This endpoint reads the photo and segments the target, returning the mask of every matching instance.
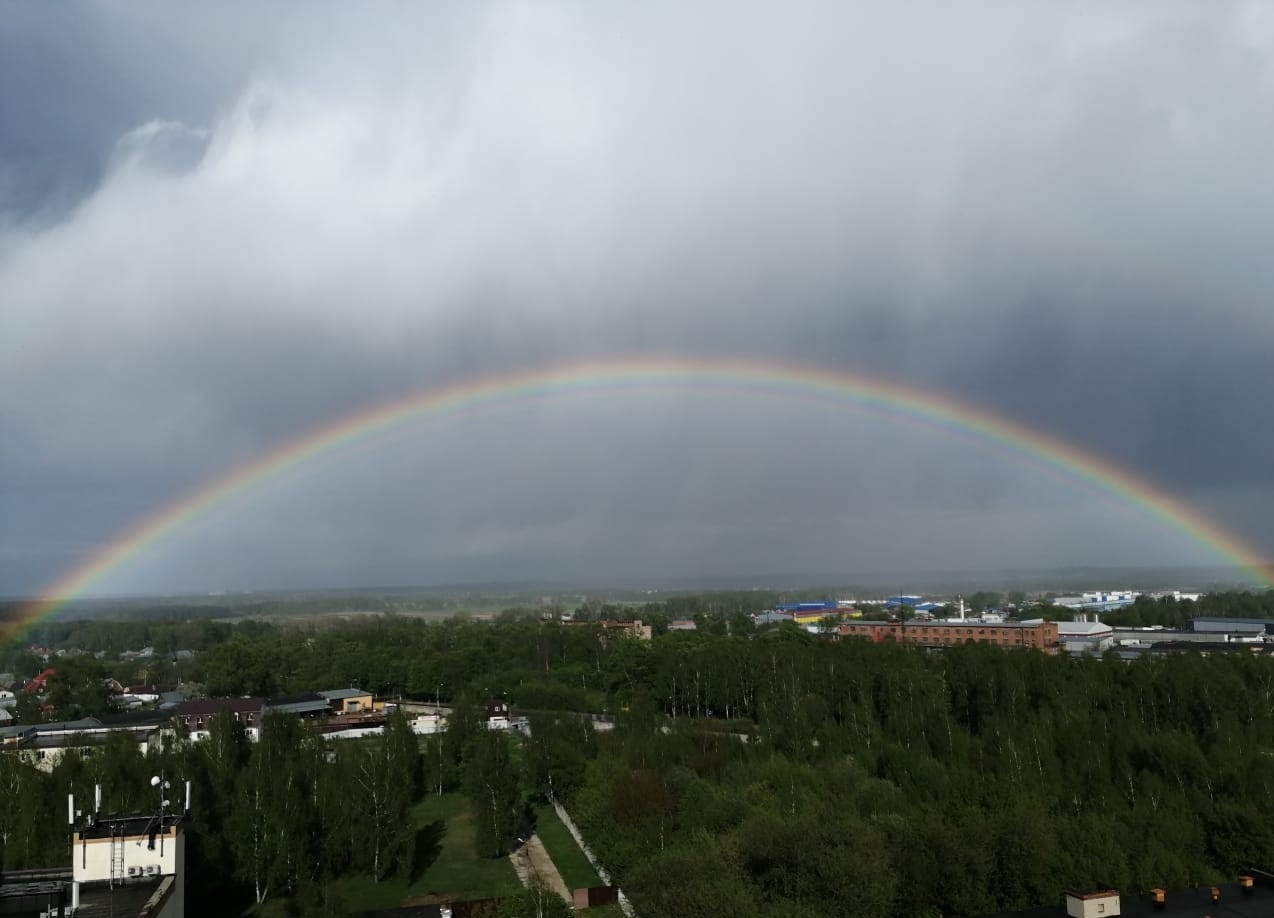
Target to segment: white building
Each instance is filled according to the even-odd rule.
[[[104,897],[115,915],[144,914],[152,918],[184,918],[185,839],[181,815],[156,815],[96,820],[92,818],[74,832],[72,847],[72,906],[77,910],[88,910],[93,900]]]
[[[1108,918],[1120,915],[1120,897],[1117,891],[1110,890],[1083,893],[1068,891],[1065,896],[1066,915],[1070,918]]]
[[[1114,628],[1099,621],[1088,621],[1081,618],[1070,622],[1058,622],[1058,637],[1065,650],[1072,653],[1099,653],[1113,646],[1114,638]]]
[[[69,750],[74,749],[86,758],[92,756],[97,748],[107,743],[113,734],[125,734],[135,742],[143,756],[153,749],[162,751],[174,738],[173,731],[162,724],[159,719],[145,722],[104,724],[96,718],[85,718],[77,721],[46,724],[17,725],[6,728],[0,738],[0,745],[6,753],[15,753],[42,771],[51,771]]]
[[[1140,593],[1132,591],[1115,591],[1098,590],[1088,591],[1076,596],[1067,596],[1057,597],[1054,601],[1054,605],[1072,609],[1099,611],[1109,611],[1125,607],[1134,603]]]
[[[170,785],[157,776],[150,781],[155,793],[155,815],[103,816],[80,813],[75,797],[68,797],[67,817],[71,834],[69,849],[62,849],[70,864],[38,871],[16,882],[11,875],[0,887],[0,914],[24,918],[63,916],[114,916],[118,918],[184,918],[185,837],[182,815],[168,812],[172,804]],[[95,809],[101,807],[100,787],[94,794]]]
[[[438,713],[421,714],[414,718],[410,723],[413,733],[420,735],[431,735],[445,730],[447,720],[446,715]]]

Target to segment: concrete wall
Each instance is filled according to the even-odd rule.
[[[609,874],[596,858],[584,840],[582,835],[567,811],[555,798],[553,804],[555,811],[603,882],[609,886],[612,882]],[[630,902],[621,889],[615,887],[618,901],[621,908],[627,918],[637,918],[635,910]]]

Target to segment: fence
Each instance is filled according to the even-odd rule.
[[[603,882],[609,886],[612,885],[612,880],[605,868],[601,865],[587,844],[575,823],[561,803],[554,797],[552,801],[555,811]],[[636,918],[636,913],[631,903],[620,888],[615,887],[619,905],[627,918]]]

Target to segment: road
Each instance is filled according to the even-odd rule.
[[[566,886],[561,876],[537,835],[533,833],[524,845],[509,855],[520,881],[526,886],[530,886],[533,880],[538,879],[540,883],[563,898],[568,904],[573,902],[571,892]]]

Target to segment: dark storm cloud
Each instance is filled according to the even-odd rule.
[[[1263,5],[1024,8],[1010,4],[899,10],[838,4],[783,10],[499,4],[438,13],[403,7],[205,11],[141,6],[15,7],[0,26],[0,95],[1,508],[0,573],[10,591],[34,588],[132,520],[314,426],[432,384],[577,358],[644,353],[757,357],[879,374],[987,406],[1121,463],[1274,550],[1254,508],[1274,509],[1263,393],[1273,390],[1270,238],[1274,238],[1274,130],[1262,116],[1274,99],[1274,27]],[[516,576],[799,569],[812,570],[1214,560],[1106,499],[980,447],[870,418],[780,401],[658,398],[605,410],[592,403],[474,414],[389,447],[356,451],[299,498],[294,487],[222,514],[119,583],[164,588]]]

